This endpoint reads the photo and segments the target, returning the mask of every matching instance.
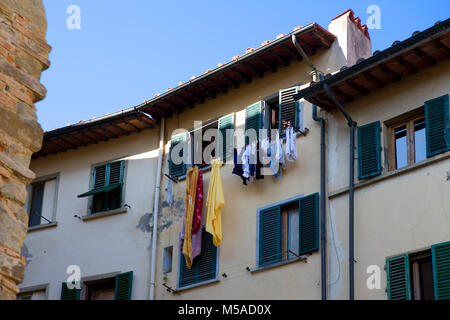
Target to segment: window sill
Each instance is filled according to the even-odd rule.
[[[357,189],[362,188],[366,186],[374,184],[381,181],[405,174],[411,171],[417,170],[423,167],[429,166],[433,164],[450,158],[450,152],[445,152],[445,153],[438,155],[432,157],[417,163],[408,166],[403,168],[385,172],[380,175],[355,184],[354,188]],[[349,192],[349,187],[345,187],[329,193],[328,196],[329,199],[334,198]]]
[[[109,210],[86,215],[80,218],[84,221],[88,221],[100,218],[107,217],[119,214],[127,213],[127,208],[119,208],[117,209]]]
[[[188,290],[202,286],[205,286],[211,284],[220,282],[220,279],[216,278],[214,279],[209,280],[199,283],[190,285],[172,290],[172,293],[175,294]]]
[[[288,264],[294,263],[295,262],[302,261],[305,263],[307,263],[307,257],[308,256],[304,255],[298,258],[297,257],[286,260],[268,265],[260,267],[256,267],[249,270],[250,273],[255,273],[269,269],[270,269]]]
[[[36,231],[42,230],[55,227],[57,226],[57,222],[56,221],[54,222],[45,224],[29,227],[27,231],[29,233]]]

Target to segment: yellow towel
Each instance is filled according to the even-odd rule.
[[[220,168],[222,165],[220,159],[214,159],[212,162],[212,168],[206,204],[208,211],[207,216],[206,231],[213,235],[213,242],[215,246],[219,246],[222,241],[221,214],[221,207],[225,205],[225,203],[220,172]]]
[[[185,211],[185,233],[182,252],[185,257],[186,265],[190,270],[193,262],[192,255],[192,245],[191,232],[194,212],[198,175],[198,167],[193,167],[187,171],[186,176],[186,188]]]

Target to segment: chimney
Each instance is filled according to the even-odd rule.
[[[367,27],[365,24],[361,26],[361,20],[358,16],[355,19],[353,10],[350,9],[333,19],[327,29],[332,33],[337,36],[339,47],[341,48],[347,62],[346,66],[349,67],[355,64],[361,58],[367,58],[372,55],[371,42]]]

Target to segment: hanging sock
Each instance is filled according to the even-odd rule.
[[[192,265],[193,261],[192,250],[192,227],[194,211],[195,204],[196,188],[197,190],[198,172],[199,172],[198,167],[193,167],[187,171],[186,176],[186,187],[185,210],[185,215],[184,219],[185,225],[185,232],[182,252],[185,258],[186,266],[190,269]]]
[[[221,177],[220,172],[220,168],[222,165],[219,158],[212,161],[212,167],[206,205],[208,209],[206,228],[206,231],[213,235],[213,242],[215,246],[219,246],[222,241],[221,216],[221,209],[225,204]]]

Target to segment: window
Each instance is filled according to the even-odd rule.
[[[103,278],[101,279],[89,281],[84,281],[82,285],[84,290],[74,288],[70,290],[66,282],[62,283],[61,296],[61,300],[81,300],[79,299],[88,300],[130,300],[131,298],[133,275],[133,271],[129,271],[129,272],[118,274],[114,277]],[[84,295],[81,295],[81,291],[83,291]]]
[[[213,244],[212,235],[203,228],[202,234],[201,253],[199,256],[195,257],[192,265],[190,269],[186,267],[184,256],[180,250],[179,260],[180,259],[179,283],[178,287],[181,288],[202,283],[208,281],[213,280],[217,278],[218,262],[218,248]]]
[[[53,223],[55,219],[56,209],[57,189],[58,181],[57,183],[58,176],[56,175],[49,178],[37,179],[31,185],[31,189],[29,202],[29,227],[33,227]]]
[[[412,276],[412,300],[434,300],[433,275],[432,261],[431,254],[431,250],[429,250],[410,256],[410,272]]]
[[[212,160],[216,155],[217,138],[218,126],[218,121],[216,120],[212,122],[204,125],[200,128],[196,128],[189,132],[190,136],[191,146],[191,163],[194,165],[198,165],[199,169],[205,167],[211,164]],[[210,131],[207,133],[208,130],[212,130]],[[210,147],[207,149],[208,145]],[[214,134],[213,136],[210,134]]]
[[[123,181],[124,171],[124,161],[117,161],[115,162],[109,163],[98,166],[95,167],[93,171],[93,182],[91,190],[78,196],[79,198],[88,196],[92,196],[90,204],[90,212],[94,213],[121,208],[122,206]]]
[[[258,266],[261,267],[268,265],[295,258],[297,256],[313,252],[319,250],[318,239],[318,201],[319,195],[317,193],[305,197],[301,197],[259,210],[259,218],[258,260]]]
[[[169,247],[164,248],[163,259],[163,275],[172,271],[172,260],[173,246],[169,246]]]
[[[425,121],[424,114],[420,114],[397,123],[389,127],[390,152],[389,157],[389,170],[399,169],[423,160],[427,159],[426,150]]]
[[[86,296],[85,300],[114,300],[115,292],[115,278],[108,278],[106,279],[98,280],[85,283],[86,292]]]
[[[295,86],[280,91],[264,99],[264,128],[269,130],[275,129],[280,131],[280,136],[285,137],[285,125],[290,124],[298,128],[302,128],[302,110],[300,101],[295,101],[293,96],[298,92],[299,86]],[[276,138],[271,131],[269,131],[271,134],[271,139]]]
[[[431,245],[431,250],[427,250],[412,254],[405,254],[387,259],[386,264],[388,300],[446,300],[450,299],[450,242]]]
[[[47,294],[45,289],[38,289],[40,290],[36,290],[24,292],[20,292],[17,296],[17,300],[47,300]]]
[[[229,115],[204,123],[202,127],[192,129],[186,133],[179,134],[172,136],[169,154],[169,176],[176,178],[184,176],[188,168],[195,165],[202,169],[209,166],[213,158],[220,157],[224,159],[232,156],[233,145],[234,113]],[[223,141],[218,139],[218,133],[222,134]]]

